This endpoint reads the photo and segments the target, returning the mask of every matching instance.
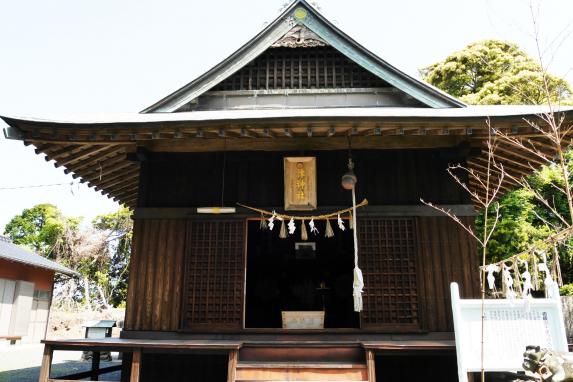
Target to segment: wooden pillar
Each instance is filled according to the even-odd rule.
[[[93,351],[92,354],[92,360],[91,373],[90,380],[93,381],[98,381],[99,379],[100,358],[101,353],[98,351]]]
[[[366,350],[366,359],[368,374],[368,382],[376,382],[375,365],[375,356],[373,351],[371,350]]]
[[[121,377],[121,382],[129,382],[131,373],[132,353],[130,352],[122,352],[121,355],[122,362]]]
[[[133,351],[133,353],[131,365],[131,369],[130,382],[139,382],[140,377],[141,357],[141,349],[136,347]]]
[[[236,380],[236,371],[238,359],[238,350],[234,349],[229,352],[228,369],[228,373],[227,382],[235,382]]]
[[[53,350],[51,346],[52,345],[45,344],[44,349],[41,366],[39,380],[39,382],[48,382],[50,375],[51,366],[53,354]]]

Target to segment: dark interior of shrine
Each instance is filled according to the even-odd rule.
[[[336,224],[336,219],[330,220],[335,236],[330,238],[325,237],[325,220],[315,221],[318,233],[311,233],[307,220],[308,241],[301,240],[300,222],[298,220],[295,233],[283,239],[279,237],[281,222],[276,220],[273,230],[261,229],[259,220],[248,221],[245,328],[282,328],[281,311],[325,311],[324,328],[359,328],[359,315],[353,311],[353,270],[354,266],[352,232],[348,227],[348,220],[345,221],[346,230],[341,231]]]

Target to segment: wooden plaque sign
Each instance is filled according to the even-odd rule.
[[[284,157],[284,182],[285,210],[296,211],[307,211],[316,209],[317,205],[316,180],[316,157]]]

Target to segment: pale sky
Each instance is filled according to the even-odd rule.
[[[287,0],[205,1],[79,0],[0,0],[0,115],[47,117],[54,114],[137,112],[187,83],[226,57],[260,31],[265,23],[273,19]],[[319,0],[321,11],[351,37],[387,61],[410,74],[417,76],[417,70],[442,59],[471,42],[488,38],[503,39],[517,43],[532,56],[537,57],[529,0],[448,0],[354,1]],[[53,203],[69,215],[80,215],[88,218],[117,209],[117,204],[85,186],[75,186],[72,194],[70,185],[10,190],[2,188],[71,182],[72,178],[20,142],[6,140],[1,136],[0,144],[0,231],[13,216],[38,203]],[[538,20],[543,46],[547,48],[544,60],[552,62],[549,71],[573,83],[573,37],[573,0],[538,0],[541,4]]]

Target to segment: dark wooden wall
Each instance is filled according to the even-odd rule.
[[[146,220],[136,220],[134,233],[125,328],[129,330],[144,330],[163,331],[241,328],[243,283],[244,245],[242,235],[244,224],[240,219],[235,222],[223,221],[216,230],[217,221],[200,222],[182,219]],[[430,331],[453,331],[449,293],[450,281],[459,282],[463,298],[478,297],[478,258],[475,245],[466,232],[447,217],[418,217],[403,219],[360,219],[359,226],[366,230],[360,236],[362,251],[361,260],[366,284],[363,328],[387,330],[409,330],[415,327]],[[389,231],[406,232],[404,239],[385,241],[382,233]],[[192,281],[198,285],[184,292],[184,265],[187,264],[187,288]],[[463,218],[465,224],[471,224],[471,218]],[[385,261],[394,264],[389,268],[384,266]],[[195,307],[189,306],[194,301],[198,301]],[[410,292],[417,289],[416,296]],[[408,294],[398,298],[397,294]]]
[[[458,225],[449,218],[440,216],[441,217],[418,217],[417,223],[419,306],[422,328],[431,331],[453,331],[453,325],[450,298],[450,283],[454,281],[459,284],[462,298],[473,298],[478,297],[479,289],[479,261],[475,241]],[[473,217],[461,218],[464,224],[473,224]]]
[[[472,204],[467,196],[445,171],[449,163],[458,163],[464,159],[456,155],[455,149],[420,149],[416,150],[353,150],[353,156],[356,166],[355,171],[358,177],[357,199],[368,198],[371,205],[418,205],[421,197],[437,203],[454,204]],[[236,202],[269,207],[279,207],[284,204],[283,179],[283,156],[317,156],[317,189],[319,206],[348,206],[350,198],[349,193],[340,187],[340,178],[347,168],[348,151],[325,151],[317,152],[305,151],[301,152],[227,152],[226,157],[225,186],[224,204],[233,206]],[[214,153],[150,153],[147,160],[142,165],[142,175],[140,179],[139,207],[187,207],[221,205],[223,153]]]
[[[240,328],[241,317],[236,310],[242,308],[242,300],[238,298],[228,299],[225,288],[235,295],[243,293],[240,266],[244,262],[243,221],[233,224],[227,236],[222,226],[213,230],[212,224],[195,219],[137,220],[135,225],[126,317],[126,330],[172,331],[218,325],[222,328]],[[465,232],[446,217],[411,217],[403,219],[404,240],[393,238],[390,244],[382,235],[390,226],[370,214],[362,220],[370,231],[361,236],[366,271],[380,274],[379,280],[395,277],[385,285],[373,285],[371,275],[365,275],[368,290],[365,295],[365,308],[380,310],[364,313],[362,322],[365,328],[382,328],[381,321],[398,326],[404,322],[431,331],[452,331],[449,292],[449,281],[459,281],[464,298],[474,295],[478,284],[476,247]],[[358,178],[357,198],[369,198],[370,205],[420,205],[420,198],[443,204],[471,204],[466,195],[445,171],[448,164],[463,161],[454,149],[413,150],[354,150],[353,154]],[[230,152],[226,153],[225,190],[225,205],[231,205],[240,202],[256,206],[281,208],[283,204],[283,156],[317,156],[318,206],[348,206],[350,194],[340,187],[340,176],[346,171],[348,151],[300,152]],[[220,153],[150,153],[142,165],[139,206],[144,207],[187,207],[221,205],[221,172],[224,154]],[[396,289],[408,294],[404,300],[375,296]],[[189,307],[190,301],[199,301],[202,306]],[[201,263],[202,269],[194,267],[193,259]],[[229,308],[233,317],[221,316]],[[384,260],[376,259],[376,253],[383,253]],[[392,262],[394,269],[381,269]],[[211,300],[218,306],[207,306]],[[199,283],[190,289],[190,282]],[[218,298],[209,299],[209,292]],[[184,276],[187,263],[187,282]],[[214,277],[208,274],[217,269]],[[226,257],[230,252],[233,258]]]
[[[186,237],[186,220],[136,220],[134,226],[132,252],[130,262],[130,273],[128,289],[128,298],[125,323],[125,330],[147,330],[170,331],[178,330],[180,321],[183,277],[184,252]]]

